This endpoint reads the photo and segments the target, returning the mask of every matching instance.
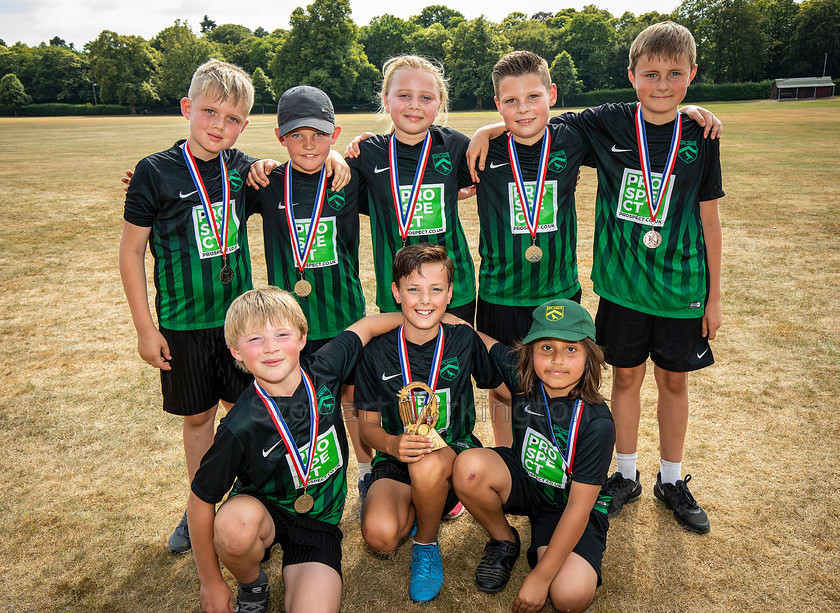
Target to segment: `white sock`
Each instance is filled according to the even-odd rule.
[[[617,471],[625,478],[635,481],[636,477],[637,453],[628,454],[616,453]]]
[[[433,546],[438,544],[437,540],[431,543],[422,543],[412,539],[412,543],[416,545],[427,546]]]
[[[681,472],[681,462],[672,462],[666,461],[660,458],[660,465],[661,481],[663,484],[667,483],[675,485],[677,481],[682,479]]]
[[[366,475],[371,473],[371,463],[362,463],[358,463],[359,477],[361,479]]]

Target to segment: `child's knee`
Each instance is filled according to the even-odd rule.
[[[399,544],[400,539],[397,533],[397,527],[394,522],[388,521],[370,520],[366,521],[363,519],[361,530],[364,541],[376,552],[385,554],[393,552]]]
[[[208,421],[212,423],[215,419],[216,411],[216,407],[200,413],[184,416],[184,429],[197,429],[207,425]]]
[[[594,599],[594,589],[590,589],[589,585],[565,585],[561,587],[554,587],[558,584],[556,581],[550,589],[549,596],[552,607],[557,611],[565,613],[570,612],[578,613],[586,610],[592,603]]]
[[[484,474],[484,463],[481,458],[481,449],[470,449],[461,453],[456,460],[453,467],[452,480],[453,488],[457,491],[468,491],[480,485]]]
[[[239,504],[234,507],[223,505],[219,510],[214,521],[214,545],[219,553],[225,553],[230,556],[239,556],[251,551],[260,537],[260,530],[264,514],[264,510],[258,502],[257,505],[251,505]]]

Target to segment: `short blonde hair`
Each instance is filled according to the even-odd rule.
[[[545,59],[530,51],[521,50],[508,53],[498,60],[491,73],[495,94],[498,98],[499,90],[499,84],[503,78],[522,76],[529,74],[537,74],[547,91],[551,86],[551,78],[548,64]]]
[[[649,26],[637,36],[630,47],[629,56],[629,71],[634,72],[637,63],[641,57],[660,58],[673,60],[677,61],[684,57],[689,61],[690,67],[694,67],[696,63],[696,44],[693,36],[688,28],[671,21],[664,21]]]
[[[441,119],[441,123],[445,123],[448,116],[449,99],[447,82],[442,65],[421,56],[413,55],[403,55],[388,59],[383,66],[383,78],[380,91],[380,107],[379,112],[381,116],[386,116],[385,101],[392,85],[394,74],[401,69],[412,69],[426,71],[434,77],[437,87],[440,103],[438,114]]]
[[[189,99],[193,101],[202,95],[215,99],[232,100],[235,105],[243,103],[247,106],[249,115],[254,99],[254,89],[249,75],[239,67],[219,60],[211,59],[198,67],[192,77],[188,94]]]
[[[296,299],[291,293],[274,286],[269,286],[245,292],[233,301],[227,311],[224,326],[225,341],[228,347],[236,347],[242,337],[263,326],[267,322],[271,322],[275,326],[286,325],[298,331],[302,338],[308,331],[308,323]],[[237,360],[237,365],[247,372],[241,361]]]

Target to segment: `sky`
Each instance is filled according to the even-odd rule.
[[[57,36],[81,49],[86,43],[96,39],[102,30],[111,30],[123,35],[133,34],[149,39],[178,19],[187,21],[196,33],[200,30],[200,22],[205,14],[218,24],[231,23],[242,25],[253,30],[260,26],[269,31],[279,28],[288,29],[290,13],[298,6],[305,8],[313,0],[283,0],[271,2],[252,2],[245,12],[234,2],[211,3],[193,0],[0,0],[0,39],[11,45],[19,41],[32,47]],[[427,0],[407,5],[401,2],[393,6],[379,0],[350,0],[353,21],[358,25],[366,25],[373,17],[388,13],[404,19],[417,14],[427,5],[443,4],[464,14],[468,20],[482,15],[497,23],[518,7],[503,0]],[[540,10],[580,9],[586,4],[593,3],[617,16],[628,10],[636,14],[654,11],[669,13],[679,4],[679,0],[637,0],[631,3],[624,0],[547,0],[532,3],[531,14]]]

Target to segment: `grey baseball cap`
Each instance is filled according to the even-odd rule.
[[[285,91],[278,102],[277,110],[278,130],[280,136],[284,136],[292,131],[302,127],[309,127],[331,135],[335,128],[335,118],[333,105],[326,93],[315,87],[303,85],[291,88]]]

